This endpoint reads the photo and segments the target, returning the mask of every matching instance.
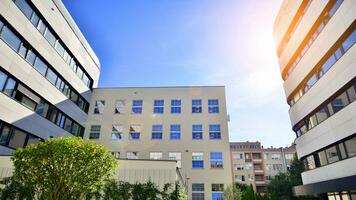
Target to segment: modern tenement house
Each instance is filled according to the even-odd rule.
[[[177,160],[177,166],[180,170],[183,178],[188,186],[189,197],[194,200],[209,199],[218,199],[222,197],[224,188],[232,183],[228,128],[228,118],[226,108],[225,87],[150,87],[144,88],[140,87],[126,88],[101,88],[95,89],[90,103],[89,116],[85,128],[85,138],[95,141],[109,147],[118,158],[125,159]]]
[[[288,170],[291,162],[296,151],[295,149],[295,145],[289,147],[283,148],[263,148],[260,142],[231,142],[230,145],[232,164],[232,173],[234,182],[241,184],[248,185],[252,185],[256,192],[261,193],[265,193],[268,182],[277,174],[282,172],[286,173]]]
[[[289,112],[292,126],[296,136],[295,142],[298,156],[305,164],[305,170],[302,174],[303,184],[294,188],[295,195],[318,195],[325,199],[356,199],[356,102],[356,49],[354,45],[356,38],[355,30],[356,26],[356,0],[334,0],[316,1],[307,0],[289,1],[285,0],[275,21],[274,34],[280,66],[281,75],[284,81],[284,87],[287,101],[290,106]]]
[[[84,136],[84,124],[87,118],[92,88],[97,86],[99,75],[100,62],[60,0],[0,0],[0,151],[1,155],[10,155],[14,149],[53,137],[66,136]]]

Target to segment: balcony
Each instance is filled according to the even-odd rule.
[[[266,185],[266,181],[264,180],[256,180],[255,183],[257,185]]]
[[[262,169],[255,169],[254,172],[256,174],[260,174],[258,175],[264,174],[264,170]]]

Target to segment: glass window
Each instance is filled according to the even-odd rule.
[[[73,123],[71,119],[67,118],[66,118],[64,126],[64,128],[67,132],[71,132],[72,127],[72,123]]]
[[[171,113],[181,113],[181,100],[176,99],[172,99],[174,100],[171,100]]]
[[[306,168],[310,170],[316,168],[314,157],[315,156],[311,155],[307,157],[307,167],[309,168]]]
[[[347,91],[347,92],[350,102],[352,102],[356,100],[356,84],[354,84],[354,85],[350,87]]]
[[[224,191],[224,184],[212,184],[212,191]]]
[[[112,125],[112,129],[111,138],[113,140],[121,140],[123,135],[123,125]]]
[[[176,160],[177,162],[177,167],[180,168],[181,168],[181,152],[169,152],[168,159],[171,160]]]
[[[211,152],[210,155],[210,167],[213,168],[223,168],[223,161],[222,152]]]
[[[277,153],[272,153],[271,156],[272,161],[273,160],[277,160],[281,159],[281,154]]]
[[[7,75],[0,71],[0,91],[2,91],[4,87],[7,77]]]
[[[11,48],[17,52],[20,46],[21,42],[21,40],[11,31],[10,30],[8,27],[4,26],[4,27],[1,33],[1,37]]]
[[[0,33],[1,31],[1,30],[3,27],[4,26],[3,22],[0,21]]]
[[[34,64],[34,68],[41,74],[44,76],[45,76],[46,72],[48,67],[47,66],[42,60],[37,57]]]
[[[133,100],[132,107],[132,113],[137,114],[138,114],[142,113],[143,101],[144,100]]]
[[[51,31],[47,28],[47,30],[44,35],[44,36],[46,39],[51,45],[52,46],[54,47],[57,39],[56,38]]]
[[[212,139],[221,139],[221,134],[220,125],[216,124],[212,124],[214,125],[209,125],[209,138]]]
[[[35,145],[39,143],[40,141],[41,143],[41,139],[38,137],[31,135],[29,135],[26,146],[33,144]]]
[[[100,131],[101,127],[100,125],[92,125],[90,129],[90,132],[89,139],[99,139],[100,135]]]
[[[26,60],[30,65],[34,65],[34,64],[36,57],[36,56],[33,51],[29,50],[28,50],[26,58]]]
[[[204,168],[204,163],[203,158],[204,154],[203,153],[193,152],[192,155],[192,168],[195,169],[200,168],[198,169]]]
[[[318,152],[318,153],[319,161],[318,159],[320,166],[328,165],[327,164],[327,160],[326,156],[325,151],[320,151],[322,152]]]
[[[348,157],[352,157],[356,156],[356,137],[354,137],[350,139],[346,141],[345,140],[345,145],[347,153],[348,153]]]
[[[318,124],[317,121],[316,115],[312,115],[309,119],[308,129],[309,128],[310,129],[314,127]]]
[[[42,20],[40,20],[38,24],[37,30],[38,29],[42,35],[45,33],[47,27],[46,26]]]
[[[39,16],[35,13],[34,12],[31,18],[31,23],[36,27],[37,27],[40,19]]]
[[[82,69],[78,66],[76,73],[79,78],[82,79],[83,75],[84,74]]]
[[[335,57],[334,56],[333,54],[323,65],[322,68],[323,73],[325,74],[331,67],[336,61]]]
[[[196,125],[192,125],[192,139],[194,140],[198,140],[203,139],[203,126],[200,124],[194,124]]]
[[[116,100],[115,107],[115,114],[121,114],[125,113],[125,109],[126,101],[124,100]]]
[[[200,99],[193,99],[192,102],[192,113],[202,113],[202,100]]]
[[[162,152],[150,152],[150,159],[155,160],[160,160],[164,157],[163,156]]]
[[[338,154],[337,150],[335,146],[334,146],[332,147],[331,147],[325,150],[326,155],[327,157],[328,163],[333,163],[339,160]]]
[[[219,104],[218,99],[209,99],[208,102],[208,112],[211,113],[219,113]]]
[[[10,139],[8,145],[9,147],[14,148],[20,148],[24,147],[25,142],[27,134],[22,131],[18,130],[19,129],[14,129],[10,137]]]
[[[3,126],[1,131],[0,134],[0,143],[1,145],[5,145],[6,147],[9,138],[10,132],[11,131],[10,127],[6,126]],[[1,130],[1,126],[0,128]]]
[[[50,69],[49,68],[46,75],[46,79],[51,83],[54,85],[56,84],[57,77],[56,73],[55,73]]]
[[[244,175],[235,175],[235,182],[244,182],[245,180],[245,179]]]
[[[316,75],[315,74],[311,77],[310,77],[306,84],[307,84],[307,87],[308,89],[312,87],[317,81],[318,80]],[[304,92],[306,92],[305,90]]]
[[[89,87],[90,87],[90,81],[87,75],[85,74],[83,74],[83,76],[82,80],[85,85]]]
[[[116,159],[120,159],[120,152],[111,152],[111,153]]]
[[[105,100],[97,100],[95,103],[94,114],[103,114],[103,113],[105,106]]]
[[[355,43],[356,39],[356,31],[352,31],[354,32],[344,41],[342,45],[345,51],[346,51]]]
[[[172,125],[170,127],[170,139],[173,140],[180,140],[181,134],[181,129],[180,125],[176,124]]]
[[[10,78],[8,78],[5,86],[3,90],[5,94],[6,94],[11,97],[12,96],[16,86],[16,84],[15,80],[14,80]]]
[[[136,140],[140,139],[140,134],[141,130],[140,125],[131,125],[130,128],[130,138],[128,138],[132,140]]]
[[[340,143],[339,145],[338,143],[339,152],[340,150],[341,159],[343,159],[347,158],[346,152],[344,147],[344,143]]]
[[[22,42],[18,51],[19,55],[23,58],[26,58],[27,49],[24,45]]]
[[[138,159],[138,152],[126,152],[126,158],[129,159]]]
[[[78,98],[78,94],[76,92],[72,91],[71,90],[70,100],[74,102],[76,104],[77,104]]]
[[[204,200],[204,193],[200,193],[194,192],[192,194],[192,200]]]
[[[31,18],[33,11],[33,10],[28,3],[24,0],[16,0],[15,3],[25,16],[29,19],[31,19]]]
[[[335,113],[339,111],[343,108],[349,104],[348,98],[346,93],[345,92],[343,93],[339,96],[334,99],[331,103],[333,110],[334,114]]]
[[[164,100],[154,100],[154,110],[153,112],[157,114],[161,114],[164,113]]]
[[[77,123],[73,122],[72,125],[72,127],[70,133],[75,136],[79,136],[78,133],[79,129],[79,125]]]
[[[65,117],[62,113],[58,111],[57,122],[56,123],[59,127],[63,128],[64,127]]]
[[[60,43],[62,42],[57,42],[57,43],[55,47],[56,51],[58,52],[61,57],[65,56],[64,55],[64,52],[65,50],[62,44]]]
[[[152,139],[162,139],[163,135],[163,126],[161,125],[152,125]]]
[[[317,116],[318,123],[320,123],[327,119],[328,117],[328,111],[326,107],[321,108],[315,115]]]

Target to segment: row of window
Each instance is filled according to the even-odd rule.
[[[61,128],[74,135],[75,136],[79,136],[83,137],[84,129],[80,124],[76,122],[68,116],[53,105],[48,102],[42,97],[37,94],[31,89],[6,72],[0,67],[0,91],[11,98],[25,106],[39,115],[47,119],[55,124]]]
[[[178,114],[182,112],[182,100],[178,99],[173,99],[171,100],[170,109],[170,113]],[[164,100],[160,99],[158,100],[154,100],[153,103],[153,113],[156,114],[163,114],[164,112]],[[114,113],[117,114],[122,114],[126,113],[126,100],[116,100],[115,105]],[[141,114],[143,111],[143,100],[133,100],[132,103],[131,113],[136,114]],[[209,99],[208,102],[208,113],[219,113],[219,103],[218,99]],[[193,99],[192,102],[192,113],[202,113],[203,111],[203,104],[201,99]],[[103,114],[105,106],[105,100],[99,100],[95,101],[94,114]]]
[[[312,1],[310,0],[303,0],[302,5],[301,3],[300,7],[296,13],[296,15],[280,43],[280,44],[277,49],[277,55],[280,56],[292,36],[297,28],[303,17],[310,5]]]
[[[74,89],[70,84],[61,77],[60,74],[41,57],[40,58],[39,53],[34,50],[24,39],[17,36],[18,35],[10,25],[2,18],[0,18],[0,39],[2,40],[28,63],[33,67],[52,84],[65,95],[82,110],[87,113],[89,107],[89,103],[76,91]]]
[[[82,81],[87,87],[92,88],[92,80],[84,69],[75,58],[73,55],[61,40],[55,33],[53,29],[49,25],[37,10],[33,4],[26,0],[13,0],[16,5],[33,25],[44,37],[49,43],[69,66]]]
[[[210,152],[210,168],[215,169],[219,169],[223,168],[223,156],[222,152]],[[204,167],[204,153],[200,152],[193,152],[192,155],[192,168],[195,169],[203,169]],[[178,167],[181,168],[181,164],[182,156],[181,152],[169,152],[168,155],[168,159],[171,160],[176,160],[177,162]],[[160,160],[163,159],[163,153],[161,152],[150,152],[150,159],[156,160]],[[139,153],[137,152],[129,151],[127,152],[126,153],[126,158],[129,159],[139,159]],[[117,157],[115,158],[120,158],[120,152],[113,152],[113,154]]]
[[[288,69],[287,73],[283,76],[283,80],[287,79],[292,72],[305,54],[310,47],[317,38],[326,25],[330,20],[340,6],[342,4],[343,0],[330,0],[328,4],[326,9],[320,14],[320,16],[307,35],[307,36],[301,44],[293,56],[291,61],[289,63],[284,69]]]
[[[233,153],[232,155],[233,159],[239,160],[250,159],[261,159],[261,153],[252,153],[252,155],[251,157],[251,153]],[[282,157],[280,153],[263,153],[263,159],[266,160],[270,159],[274,160],[278,160],[282,159]],[[290,160],[293,158],[294,154],[288,153],[289,154],[285,154],[285,159],[289,159]]]
[[[246,145],[234,144],[230,144],[231,151],[232,150],[247,149],[257,149],[261,147],[258,145]]]
[[[321,150],[315,152],[301,159],[303,161],[305,170],[309,170],[324,166],[342,160],[350,158],[356,156],[356,134],[354,134],[354,135],[350,137],[336,143]]]
[[[205,188],[204,183],[192,183],[192,200],[204,200],[205,196],[204,192],[205,190]],[[215,200],[223,200],[224,198],[224,184],[211,184],[212,198],[210,199]]]
[[[251,163],[248,163],[244,164],[234,164],[234,170],[238,171],[247,170],[263,170],[263,169],[262,165],[254,165]],[[281,164],[265,164],[265,170],[270,171],[282,171],[283,169],[283,165]]]
[[[352,29],[351,32],[347,30],[345,33],[347,33],[347,37],[341,37],[340,40],[335,43],[331,49],[327,52],[325,56],[313,69],[313,73],[309,74],[306,78],[300,85],[296,91],[291,94],[292,98],[288,100],[289,105],[292,106],[314,85],[317,81],[321,79],[328,70],[352,47],[356,40],[356,31],[354,31],[354,25],[351,25],[349,29]]]
[[[337,92],[330,98],[320,105],[317,110],[314,111],[295,125],[292,129],[296,132],[296,136],[299,137],[319,124],[348,105],[356,100],[356,77],[351,82],[346,85]]]
[[[1,120],[0,121],[0,145],[1,145],[14,149],[18,148],[22,148],[28,145],[32,144],[36,144],[41,141],[43,141],[43,139],[39,137],[22,130],[16,127]]]
[[[112,125],[111,140],[123,140],[124,131],[124,125]],[[181,140],[181,124],[171,124],[170,127],[170,131],[169,136],[170,140]],[[209,127],[209,139],[221,139],[221,128],[219,124],[210,124]],[[192,127],[192,140],[203,140],[203,125],[199,124],[193,124]],[[130,125],[129,130],[129,136],[128,134],[130,140],[136,140],[140,139],[141,133],[141,125]],[[163,140],[163,125],[152,125],[151,139],[156,140]],[[89,139],[100,139],[101,125],[92,125],[90,129]]]
[[[352,191],[333,192],[327,193],[328,199],[329,200],[356,200],[356,190],[352,190]]]

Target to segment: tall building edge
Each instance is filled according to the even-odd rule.
[[[356,151],[356,67],[356,49],[354,45],[356,38],[355,30],[356,26],[356,2],[352,0],[336,0],[320,1],[304,0],[292,1],[284,0],[274,24],[274,37],[277,49],[277,53],[287,101],[290,106],[289,113],[293,129],[296,134],[295,140],[298,157],[303,161],[305,168],[302,174],[303,184],[294,188],[295,195],[319,195],[325,199],[356,199]]]

